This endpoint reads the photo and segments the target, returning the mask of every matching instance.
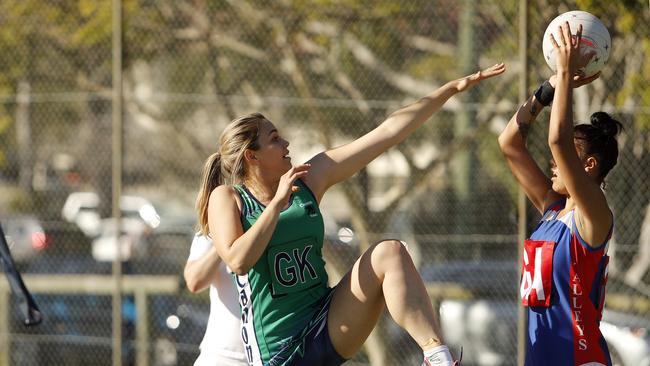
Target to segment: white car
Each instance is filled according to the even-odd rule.
[[[91,252],[94,259],[100,262],[114,261],[118,254],[116,239],[119,244],[120,261],[128,261],[138,258],[144,255],[146,250],[142,244],[142,237],[148,233],[147,225],[138,219],[125,217],[120,220],[121,231],[119,237],[116,234],[116,221],[112,218],[100,220],[101,234],[93,240],[91,245],[92,247]]]
[[[74,223],[89,237],[93,238],[99,236],[102,230],[101,218],[99,212],[100,199],[98,194],[94,192],[73,192],[67,198],[62,209],[62,216],[66,221]],[[123,195],[120,201],[122,216],[126,218],[137,218],[141,220],[151,228],[156,228],[160,223],[160,218],[154,206],[145,198],[138,196]]]

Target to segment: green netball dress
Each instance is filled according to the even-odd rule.
[[[235,276],[241,310],[242,322],[241,335],[250,365],[280,365],[291,358],[293,354],[301,352],[301,337],[319,315],[323,301],[329,294],[328,279],[322,254],[324,231],[323,220],[316,199],[308,187],[302,181],[296,180],[300,190],[292,194],[289,206],[280,213],[276,228],[266,249],[256,264],[244,275]],[[245,232],[257,221],[265,208],[243,185],[234,186],[242,200],[241,221]]]

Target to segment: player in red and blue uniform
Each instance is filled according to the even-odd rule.
[[[602,111],[591,115],[591,124],[580,124],[574,127],[572,119],[572,89],[590,83],[600,75],[585,77],[580,71],[593,55],[579,52],[582,28],[572,38],[568,23],[562,25],[560,40],[550,39],[557,56],[557,73],[546,82],[522,105],[499,137],[499,144],[514,175],[532,202],[543,215],[537,227],[524,245],[520,293],[522,304],[528,308],[528,327],[525,365],[529,366],[546,365],[611,365],[608,347],[599,329],[604,302],[608,260],[607,250],[613,227],[613,217],[601,187],[607,174],[617,162],[618,146],[615,137],[622,128],[621,124]],[[526,148],[526,139],[529,127],[541,109],[553,102],[549,126],[548,142],[553,157],[550,179],[543,173]]]
[[[576,227],[576,209],[565,210],[567,200],[563,199],[548,207],[538,226],[531,236],[526,242],[520,291],[522,302],[528,306],[529,321],[527,343],[526,365],[581,365],[591,362],[599,364],[611,364],[607,347],[598,326],[602,314],[607,276],[607,244],[609,233],[603,243],[593,247],[583,239]]]

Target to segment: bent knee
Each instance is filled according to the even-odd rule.
[[[410,256],[404,243],[398,240],[391,239],[382,241],[374,245],[372,249],[374,257],[375,255],[383,260],[388,259],[394,259],[401,260],[407,257],[410,261]]]

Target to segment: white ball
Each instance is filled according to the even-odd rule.
[[[556,63],[555,50],[549,39],[549,34],[553,34],[557,42],[561,42],[560,33],[558,27],[566,21],[570,22],[569,23],[572,35],[576,35],[579,24],[582,24],[583,28],[580,51],[583,53],[593,50],[597,53],[586,66],[584,69],[585,76],[591,76],[601,70],[608,61],[611,48],[611,38],[607,29],[599,19],[590,13],[583,11],[569,11],[558,16],[548,25],[543,38],[543,52],[545,60],[551,69],[556,72]]]

